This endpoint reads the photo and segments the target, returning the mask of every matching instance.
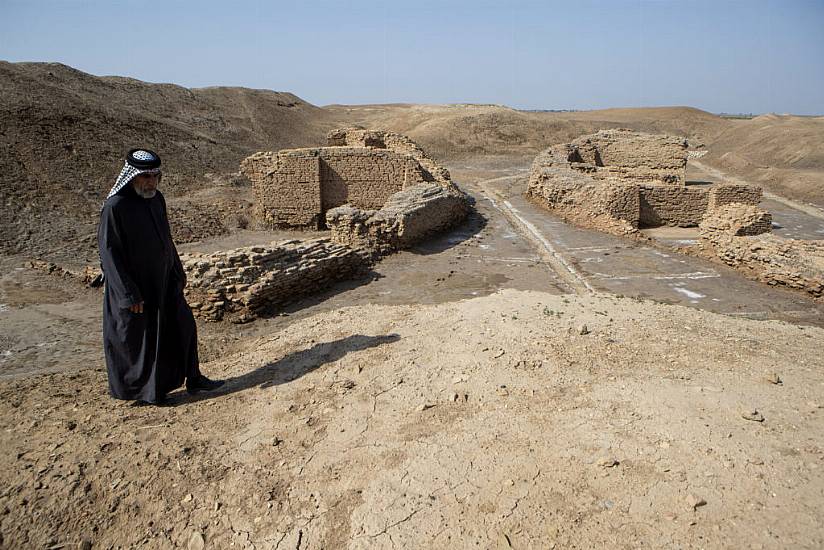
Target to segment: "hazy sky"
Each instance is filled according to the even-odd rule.
[[[228,1],[74,1],[0,0],[0,59],[12,61],[58,61],[94,74],[130,76],[152,82],[171,82],[191,87],[232,85],[290,91],[315,104],[408,102],[427,103],[496,103],[531,109],[584,109],[625,106],[688,105],[716,112],[824,114],[824,0],[782,1],[540,1],[428,0],[240,2]]]

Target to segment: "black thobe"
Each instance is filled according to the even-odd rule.
[[[171,237],[164,196],[158,191],[151,200],[140,197],[129,184],[105,202],[98,231],[98,240],[101,262],[105,278],[103,313],[103,338],[110,393],[114,398],[152,402],[160,401],[170,391],[181,386],[185,378],[199,375],[196,327],[193,315],[184,298],[185,274]],[[144,305],[143,313],[133,313],[129,307],[142,301]]]

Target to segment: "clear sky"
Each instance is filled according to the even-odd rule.
[[[11,61],[58,61],[97,75],[125,75],[153,82],[171,82],[190,87],[231,85],[289,91],[315,104],[412,102],[419,103],[495,103],[530,109],[586,109],[627,106],[688,105],[715,112],[824,114],[824,0],[539,1],[431,0],[329,1],[325,0],[235,1],[0,0],[0,59]]]

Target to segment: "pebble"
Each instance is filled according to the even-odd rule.
[[[686,498],[686,503],[692,510],[696,510],[698,508],[707,504],[706,500],[693,494],[689,494]]]
[[[766,377],[766,381],[771,384],[778,385],[782,384],[783,382],[782,380],[777,373],[772,373]]]
[[[578,326],[577,331],[579,335],[586,335],[590,333],[590,331],[586,324],[582,324]]]
[[[188,542],[187,546],[188,550],[203,550],[205,546],[205,541],[202,533],[194,532],[191,536]]]
[[[597,461],[597,465],[606,468],[610,468],[618,466],[621,463],[613,458],[609,457],[602,457]]]
[[[181,501],[181,503],[187,503],[192,501],[193,500],[193,496],[190,492],[189,494],[185,495]]]
[[[746,420],[758,422],[762,422],[765,420],[763,415],[755,409],[747,410],[740,415]]]

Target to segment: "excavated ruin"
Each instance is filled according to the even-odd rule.
[[[527,193],[529,199],[579,224],[618,234],[631,234],[644,227],[668,226],[697,227],[708,213],[724,204],[735,203],[758,205],[763,192],[757,186],[722,183],[711,185],[688,185],[686,181],[686,165],[689,154],[686,139],[673,136],[645,134],[617,128],[583,136],[569,143],[552,146],[537,156],[532,166]]]
[[[230,319],[236,322],[244,322],[302,296],[322,291],[337,281],[362,276],[382,256],[414,245],[463,221],[471,209],[468,197],[452,183],[448,171],[431,159],[410,138],[389,132],[351,128],[335,130],[328,135],[328,147],[323,147],[256,153],[241,162],[241,171],[252,181],[258,222],[267,228],[329,229],[331,237],[303,241],[293,240],[208,254],[192,254],[181,257],[189,279],[187,296],[195,314],[208,320]]]
[[[782,238],[772,234],[771,214],[755,206],[739,204],[729,204],[715,210],[701,222],[699,247],[710,255],[756,279],[773,286],[779,286],[802,291],[819,300],[824,299],[824,240],[803,240]]]
[[[753,185],[724,183],[689,185],[685,179],[687,158],[699,158],[705,151],[688,151],[686,140],[675,136],[646,134],[618,128],[578,138],[570,143],[553,146],[541,153],[533,163],[526,195],[530,200],[580,225],[620,235],[636,234],[640,228],[661,226],[698,227],[700,237],[697,247],[701,254],[719,260],[751,277],[771,285],[800,290],[819,300],[824,294],[824,241],[785,239],[772,235],[772,216],[758,207],[762,197],[762,188]]]

